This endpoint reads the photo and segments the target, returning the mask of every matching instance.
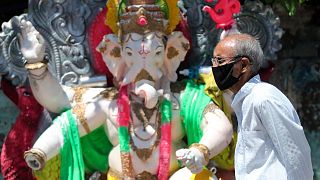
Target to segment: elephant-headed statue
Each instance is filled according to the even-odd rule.
[[[21,34],[19,38],[22,53],[27,61],[25,67],[28,71],[31,86],[34,96],[41,105],[50,111],[60,114],[53,123],[37,140],[31,149],[25,152],[25,159],[29,167],[35,170],[45,170],[59,154],[60,179],[84,179],[86,172],[99,171],[103,173],[107,173],[108,179],[183,179],[203,173],[206,166],[211,158],[215,156],[228,145],[232,137],[232,126],[225,114],[204,93],[204,85],[199,85],[192,81],[186,81],[182,83],[175,83],[177,79],[176,70],[184,59],[189,47],[189,43],[182,33],[173,30],[179,22],[179,10],[176,5],[177,1],[153,0],[130,0],[126,1],[110,0],[106,3],[108,9],[107,23],[114,33],[106,35],[96,49],[100,52],[106,65],[114,77],[115,88],[95,88],[82,86],[74,87],[62,87],[48,70],[44,57],[44,40],[30,22],[23,21]],[[182,141],[186,135],[189,147]],[[214,177],[210,173],[207,178]],[[187,166],[182,169],[179,165]]]

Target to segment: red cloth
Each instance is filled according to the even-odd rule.
[[[20,111],[15,123],[9,132],[5,139],[4,143],[2,147],[1,157],[1,171],[4,179],[9,180],[23,179],[26,180],[33,180],[35,179],[32,174],[32,170],[28,167],[23,157],[25,151],[30,149],[32,145],[33,139],[38,127],[43,109],[41,105],[37,102],[31,93],[30,88],[21,87],[17,88],[13,87],[10,83],[6,82],[2,83],[3,92],[12,100],[17,104]]]
[[[268,82],[269,79],[272,74],[272,73],[274,69],[274,64],[269,61],[269,66],[266,68],[262,68],[259,70],[259,74],[262,81],[267,82]]]
[[[107,67],[102,58],[102,56],[97,50],[96,52],[96,48],[98,45],[102,40],[105,34],[106,35],[112,33],[112,31],[106,24],[105,26],[105,21],[107,10],[107,8],[104,8],[101,12],[100,11],[92,22],[88,29],[88,38],[90,50],[92,57],[92,64],[96,74],[106,74],[109,87],[110,85],[111,87],[112,83],[113,77],[111,73],[107,68]]]

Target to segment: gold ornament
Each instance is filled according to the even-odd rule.
[[[143,172],[137,175],[136,175],[135,179],[138,180],[157,180],[158,179],[156,175],[151,174],[150,172],[144,171]]]
[[[134,172],[132,166],[131,167],[132,162],[131,158],[130,153],[121,153],[121,157],[122,167],[123,174],[129,177],[132,177],[133,178],[135,173]]]
[[[106,89],[99,93],[99,95],[108,100],[114,100],[118,98],[118,94],[119,94],[117,89],[114,87],[109,87],[111,88],[106,88]]]
[[[87,133],[90,133],[90,129],[88,123],[87,124],[87,119],[85,118],[85,114],[86,104],[84,103],[82,103],[82,96],[86,91],[88,89],[81,87],[77,87],[74,89],[75,93],[75,94],[73,98],[76,103],[76,104],[72,109],[72,113],[76,115],[80,123],[83,127]]]
[[[193,143],[189,148],[189,149],[191,148],[195,148],[199,150],[203,155],[205,160],[205,165],[207,165],[210,159],[210,152],[207,146],[206,146],[202,144],[197,143]]]
[[[46,62],[40,61],[42,62],[31,63],[27,63],[25,64],[25,68],[28,70],[34,70],[39,69],[45,67],[47,67],[47,62]]]
[[[202,114],[203,114],[203,117],[206,113],[210,112],[214,112],[216,109],[220,109],[219,108],[216,104],[212,103],[211,103],[207,105],[204,110]]]
[[[24,152],[24,159],[28,158],[27,157],[27,156],[31,156],[35,157],[38,162],[39,162],[39,166],[41,170],[45,165],[45,163],[47,158],[45,153],[41,150],[36,148],[33,148],[29,150]]]

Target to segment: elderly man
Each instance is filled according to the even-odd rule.
[[[236,146],[235,159],[235,169],[236,179],[255,180],[269,180],[274,179],[281,180],[285,179],[292,180],[309,180],[313,179],[313,173],[311,161],[310,148],[305,136],[296,111],[286,96],[275,87],[267,83],[261,82],[258,72],[263,60],[263,53],[258,41],[250,35],[242,34],[234,34],[226,37],[219,42],[214,51],[213,65],[212,70],[218,87],[222,90],[229,89],[235,94],[231,105],[237,117],[238,125],[238,141]]]

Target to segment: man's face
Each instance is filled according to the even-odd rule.
[[[224,90],[230,88],[239,81],[239,78],[241,74],[241,63],[238,63],[242,60],[242,56],[235,56],[234,44],[231,43],[233,42],[227,41],[221,41],[216,47],[214,52],[214,56],[212,60],[212,64],[213,64],[212,70],[216,83],[220,90]]]
[[[212,61],[214,67],[220,66],[223,65],[228,64],[234,60],[235,53],[233,48],[234,44],[231,42],[221,41],[220,44],[219,42],[215,48]]]

